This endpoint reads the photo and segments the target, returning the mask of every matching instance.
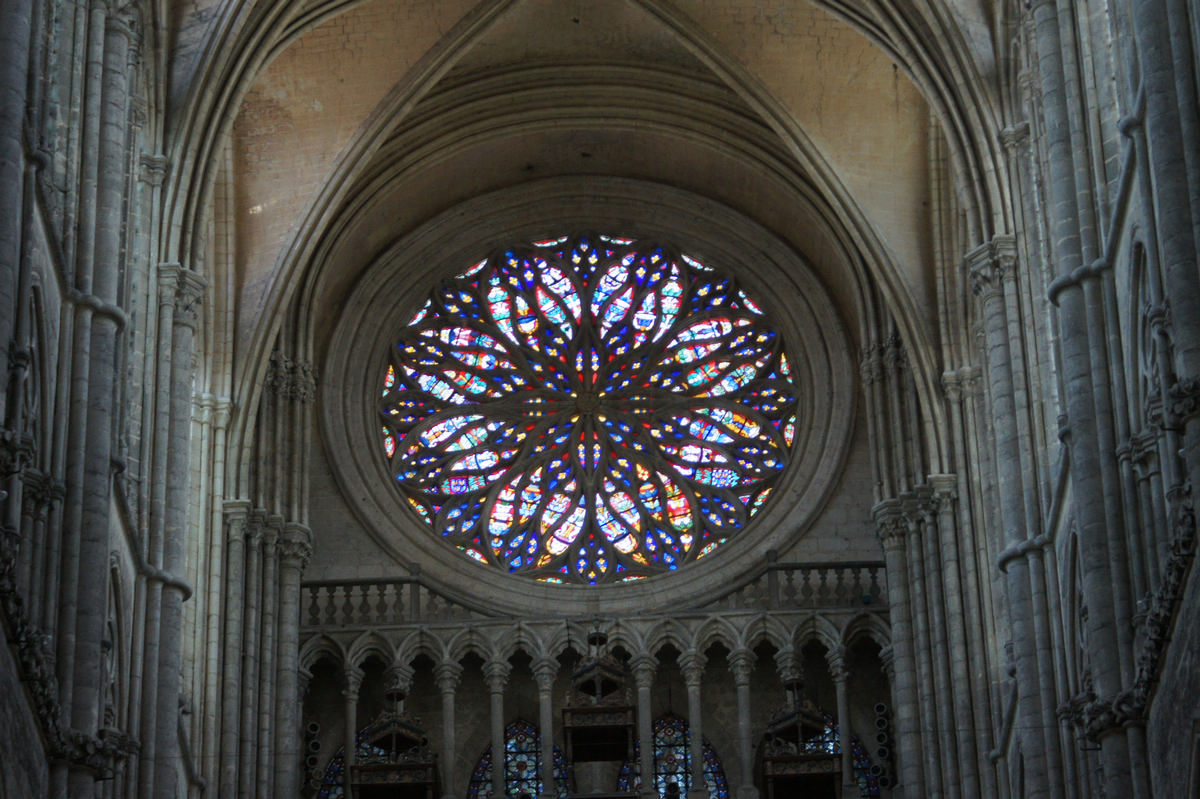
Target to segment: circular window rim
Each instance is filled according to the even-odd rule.
[[[422,575],[438,592],[471,606],[483,598],[494,611],[545,614],[550,602],[558,615],[643,609],[711,596],[714,584],[732,586],[763,563],[768,550],[787,550],[818,518],[845,463],[854,420],[854,372],[847,335],[831,299],[805,260],[782,240],[742,214],[709,199],[670,186],[618,178],[559,178],[528,183],[469,199],[441,213],[399,239],[365,269],[340,311],[325,355],[318,418],[331,469],[346,501],[373,540],[400,564]],[[590,585],[553,584],[479,565],[440,538],[393,487],[378,434],[377,404],[370,402],[386,369],[388,345],[413,316],[438,280],[460,273],[499,246],[582,231],[664,240],[724,272],[735,266],[738,282],[760,303],[783,336],[801,391],[792,456],[771,498],[746,526],[711,555],[671,572],[631,582]]]

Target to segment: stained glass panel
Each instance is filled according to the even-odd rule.
[[[715,550],[758,512],[785,468],[795,436],[798,390],[779,335],[770,325],[763,306],[710,266],[662,245],[616,237],[575,236],[539,241],[501,251],[438,286],[398,339],[380,383],[384,454],[399,488],[433,528],[470,557],[505,570],[555,582],[596,583],[634,579],[670,571]]]
[[[506,730],[504,763],[506,792],[508,797],[516,797],[524,793],[536,798],[540,795],[542,788],[541,758],[542,744],[538,728],[528,722],[519,720],[510,724]],[[492,795],[492,749],[489,745],[478,761],[468,784],[467,799],[481,799]],[[555,792],[558,797],[565,797],[567,793],[567,765],[561,752],[557,747],[553,748]]]
[[[655,721],[652,728],[654,770],[653,775],[655,790],[660,797],[666,797],[668,784],[674,783],[678,786],[680,796],[686,796],[691,784],[690,732],[687,721],[677,716],[669,715]],[[710,799],[729,799],[728,785],[723,768],[715,751],[705,739],[702,745],[704,761],[704,776]],[[617,792],[639,792],[642,782],[640,747],[635,741],[635,762],[625,763],[618,779]]]

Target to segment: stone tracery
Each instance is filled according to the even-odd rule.
[[[549,240],[502,252],[437,288],[406,329],[387,369],[381,404],[385,453],[410,502],[435,529],[474,559],[553,582],[600,582],[635,579],[671,569],[708,554],[736,533],[766,501],[786,463],[795,434],[798,389],[778,334],[767,324],[761,308],[734,283],[698,261],[653,244],[606,236]]]

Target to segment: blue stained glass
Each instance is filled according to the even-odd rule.
[[[542,240],[482,261],[438,287],[392,351],[380,394],[384,452],[398,485],[430,525],[473,557],[532,577],[588,583],[649,576],[678,568],[726,539],[760,509],[783,469],[796,434],[797,389],[779,339],[759,307],[734,281],[720,277],[708,266],[663,246],[643,249],[632,239],[579,237]]]
[[[655,792],[661,797],[666,797],[668,784],[674,783],[678,787],[680,796],[686,796],[691,787],[692,775],[691,765],[690,734],[687,721],[674,715],[669,715],[655,721],[652,728],[653,764],[653,784]],[[729,799],[728,781],[717,753],[705,738],[702,742],[704,780],[710,799]],[[634,742],[634,761],[625,763],[620,771],[617,788],[618,792],[640,792],[643,776],[640,742]]]
[[[542,762],[542,741],[537,727],[522,719],[509,724],[505,732],[504,769],[506,796],[515,797],[524,792],[535,798],[541,794],[543,787]],[[490,745],[480,757],[473,771],[467,789],[467,799],[479,799],[490,795],[492,786],[493,753]],[[561,798],[566,797],[568,784],[566,761],[558,747],[554,747],[552,751],[554,766],[554,793]]]

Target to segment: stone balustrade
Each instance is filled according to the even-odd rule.
[[[481,603],[472,603],[447,596],[430,587],[420,575],[391,578],[307,581],[302,584],[301,623],[305,631],[400,626],[419,623],[465,621],[506,617]],[[720,611],[829,609],[827,610],[882,609],[887,607],[885,568],[883,561],[825,562],[767,562],[719,595],[678,611],[705,613]]]

